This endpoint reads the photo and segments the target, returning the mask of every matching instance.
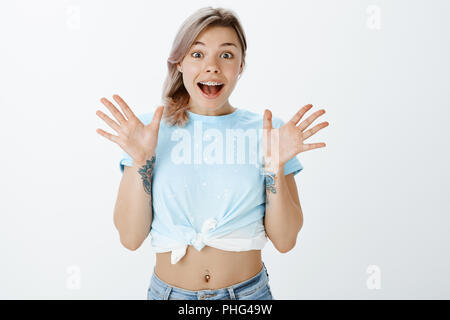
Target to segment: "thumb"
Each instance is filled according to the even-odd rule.
[[[265,109],[264,116],[263,129],[271,130],[273,128],[272,125],[272,114],[270,110],[269,109]]]
[[[272,115],[270,110],[266,109],[265,109],[264,113],[263,122],[263,133],[262,142],[264,153],[264,157],[268,158],[270,156],[271,152],[271,148],[270,144],[271,140],[272,118]]]
[[[160,123],[164,110],[164,106],[159,106],[155,111],[153,115],[153,117],[151,122],[155,127],[156,125],[156,129],[159,130]]]

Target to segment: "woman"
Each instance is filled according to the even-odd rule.
[[[150,233],[153,249],[156,253],[156,262],[148,290],[148,299],[255,299],[267,300],[273,298],[261,252],[268,238],[281,253],[292,249],[303,223],[303,218],[294,175],[304,168],[295,156],[301,152],[325,146],[325,143],[303,144],[304,140],[326,126],[327,122],[305,130],[324,110],[318,111],[299,124],[300,119],[313,105],[304,106],[286,124],[266,109],[263,117],[255,113],[231,106],[228,100],[245,66],[246,38],[238,18],[231,10],[208,7],[199,10],[185,21],[177,34],[168,62],[168,73],[163,92],[164,105],[151,112],[136,116],[122,98],[117,95],[113,96],[125,116],[106,98],[100,99],[119,123],[98,110],[96,114],[117,132],[117,137],[97,128],[98,133],[119,145],[124,151],[120,166],[123,173],[114,212],[114,223],[119,232],[121,243],[131,250],[136,250]],[[250,150],[239,149],[239,141],[244,142],[248,136],[250,141]],[[202,146],[213,137],[213,143]],[[255,155],[262,151],[261,158]]]

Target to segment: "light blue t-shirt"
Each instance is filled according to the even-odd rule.
[[[247,225],[250,238],[256,224],[261,225],[265,212],[266,191],[261,162],[262,156],[262,141],[263,115],[237,108],[233,113],[221,116],[205,116],[188,111],[190,117],[189,121],[184,127],[172,126],[161,120],[159,129],[152,183],[152,198],[153,218],[150,235],[154,247],[165,248],[183,245],[193,245],[199,251],[204,247],[203,238],[217,238],[239,229],[244,230]],[[284,175],[292,173],[296,176],[303,168],[296,156],[285,164]],[[120,170],[124,170],[124,165],[132,166],[132,158],[125,151],[120,162]],[[151,122],[154,111],[137,116],[145,125]],[[280,127],[285,123],[280,118],[272,116],[272,124],[275,129]],[[205,222],[215,221],[214,226],[205,230]]]

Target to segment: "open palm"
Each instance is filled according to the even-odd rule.
[[[273,167],[280,167],[299,153],[318,148],[325,147],[326,143],[315,143],[305,144],[304,141],[330,124],[326,121],[319,124],[308,130],[306,130],[314,120],[325,113],[324,108],[315,112],[299,124],[297,124],[307,111],[313,106],[309,104],[303,107],[286,123],[280,129],[274,129],[272,125],[272,115],[271,111],[267,109],[264,114],[263,129],[264,133],[263,142],[264,162]]]
[[[164,108],[163,106],[158,107],[155,112],[152,120],[148,125],[144,125],[122,98],[115,94],[113,98],[120,106],[126,117],[106,98],[102,98],[101,101],[108,109],[117,121],[115,121],[99,110],[95,113],[102,119],[114,130],[119,134],[117,136],[109,133],[101,129],[96,130],[99,134],[120,146],[136,163],[144,162],[155,153],[158,140],[158,134],[160,123]]]

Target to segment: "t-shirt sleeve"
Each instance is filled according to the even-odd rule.
[[[122,157],[119,163],[119,165],[122,175],[124,171],[124,165],[132,167],[132,158],[126,152],[122,150]],[[151,113],[145,113],[137,115],[138,118],[142,121],[144,125],[146,125],[151,122],[151,121],[153,117],[153,112],[149,112]]]
[[[298,159],[298,155],[292,158],[286,162],[284,169],[284,174],[287,175],[291,173],[293,173],[294,176],[298,173],[304,168]],[[285,124],[285,122],[281,119],[277,117],[272,116],[272,124],[273,128],[279,128]]]

